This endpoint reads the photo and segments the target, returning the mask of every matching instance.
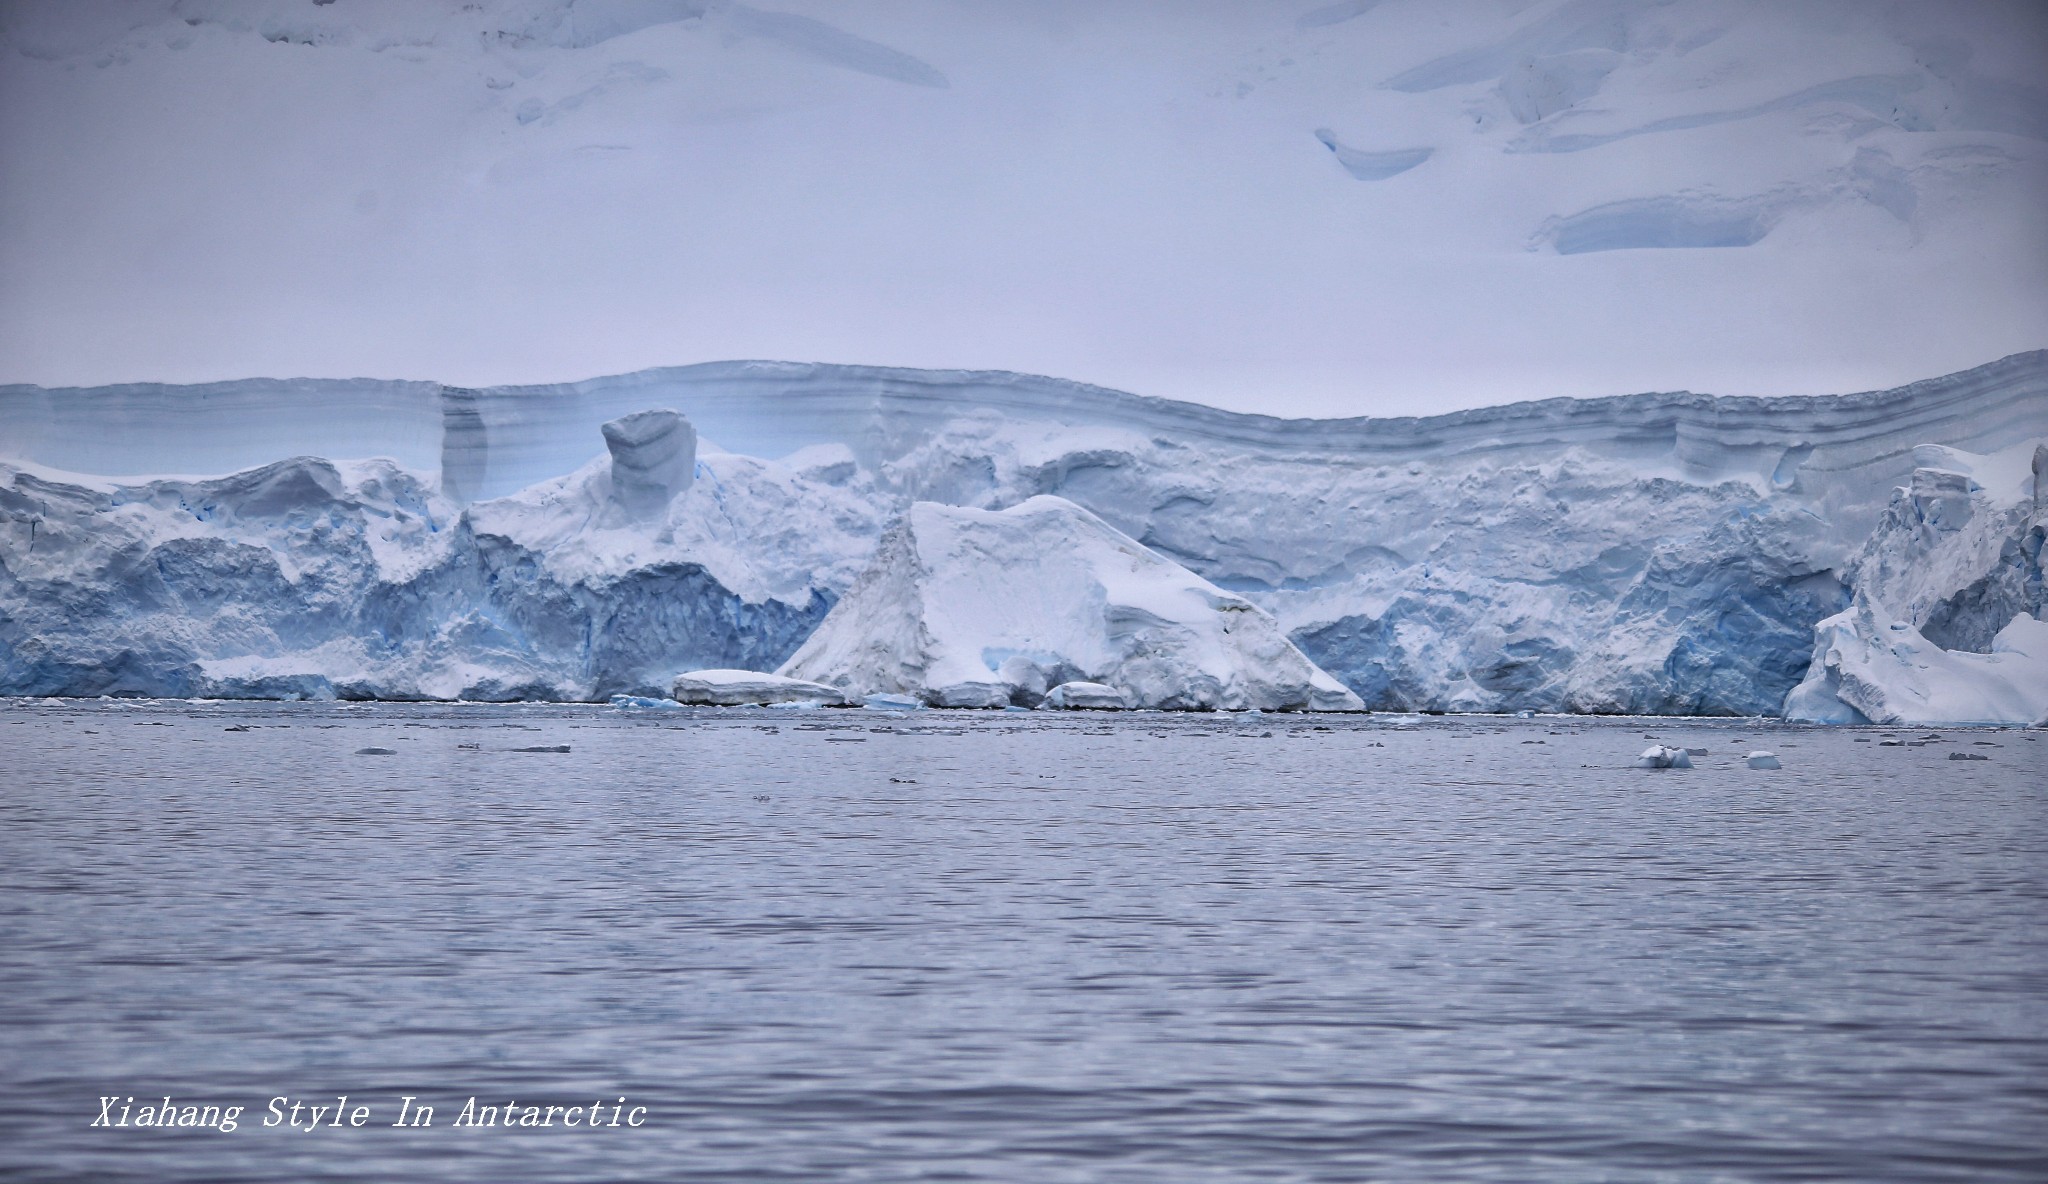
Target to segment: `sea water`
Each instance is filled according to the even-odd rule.
[[[2048,1175],[2048,760],[2039,730],[1806,729],[1753,721],[636,709],[576,707],[8,701],[0,706],[0,1172],[18,1180],[1451,1181],[2039,1180]],[[1631,767],[1651,742],[1694,749],[1690,771]],[[1784,768],[1746,768],[1760,747]]]

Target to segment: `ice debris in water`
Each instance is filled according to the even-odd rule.
[[[1781,763],[1774,753],[1766,750],[1757,750],[1749,753],[1745,759],[1746,766],[1753,770],[1771,770],[1781,768]]]
[[[1648,769],[1689,769],[1693,767],[1689,753],[1686,749],[1653,744],[1639,756],[1634,767]]]
[[[1096,710],[1121,710],[1128,707],[1127,699],[1119,690],[1104,684],[1084,681],[1072,681],[1060,684],[1047,693],[1043,705],[1055,709]]]
[[[672,695],[676,702],[691,705],[726,706],[765,706],[801,703],[820,703],[830,706],[845,705],[848,700],[839,690],[819,683],[761,672],[730,669],[708,669],[687,672],[677,676],[672,685]]]

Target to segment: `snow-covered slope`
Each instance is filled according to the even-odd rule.
[[[1360,700],[1305,658],[1264,611],[1161,557],[1068,500],[1043,494],[997,512],[916,502],[884,538],[870,567],[780,673],[842,688],[852,696],[903,693],[943,707],[1038,706],[1049,690],[1070,682],[1097,682],[1120,690],[1128,706],[1167,709],[1358,710]]]
[[[1379,708],[1773,713],[1809,669],[1816,623],[1849,606],[1855,558],[1927,444],[1981,454],[2048,433],[2048,354],[2029,354],[1894,391],[1815,399],[1746,399],[1677,394],[1523,404],[1414,420],[1289,421],[1153,400],[1032,376],[732,362],[540,388],[461,390],[418,384],[245,382],[200,388],[0,389],[0,460],[12,453],[0,598],[0,690],[84,693],[274,685],[300,650],[334,643],[342,657],[294,667],[345,687],[446,694],[523,687],[564,695],[652,689],[688,667],[769,668],[793,651],[864,566],[886,523],[915,501],[997,510],[1049,493],[1079,504],[1146,547],[1272,613],[1306,655]],[[307,587],[256,611],[287,613],[258,638],[186,620],[128,585],[125,566],[185,548],[263,548],[288,564],[323,569],[339,535],[298,533],[291,515],[206,518],[185,503],[233,500],[270,479],[65,479],[51,469],[184,469],[349,451],[393,453],[392,478],[433,511],[400,519],[376,497],[319,494],[319,514],[384,548],[453,549],[415,584],[359,564],[336,609]],[[600,426],[624,414],[668,406],[685,412],[708,439],[689,485],[655,521],[636,521],[618,501]],[[255,584],[217,574],[207,603],[262,599]],[[467,613],[509,625],[508,639],[472,629],[430,646]],[[362,599],[403,606],[402,624],[353,614]],[[232,659],[246,666],[225,683],[189,663]],[[77,562],[40,539],[54,529],[91,553]],[[357,632],[399,637],[389,649],[357,655]],[[2009,617],[1990,613],[1970,644],[1981,649]]]
[[[1060,374],[1238,409],[1321,415],[1417,413],[1557,395],[1677,388],[1776,394],[1872,389],[2038,346],[2047,311],[2048,11],[2036,0],[1405,0],[1177,4],[1058,0],[335,0],[46,0],[0,7],[0,380],[67,384],[265,374],[426,374],[469,385],[627,371],[675,359],[799,356]]]
[[[2022,442],[1987,457],[1939,447],[1918,448],[1911,483],[1897,489],[1878,527],[1847,569],[1855,596],[1846,610],[1820,622],[1809,677],[1787,698],[1786,713],[1791,718],[1836,722],[1939,724],[2048,722],[2048,588],[2044,588],[2043,541],[2048,525],[2048,440]]]

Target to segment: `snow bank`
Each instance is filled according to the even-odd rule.
[[[1062,683],[1096,683],[1115,690],[1130,706],[1175,709],[1357,710],[1360,702],[1299,652],[1268,613],[1167,560],[1066,499],[1042,495],[1000,512],[916,502],[882,542],[874,562],[781,673],[830,684],[855,696],[877,693],[913,694],[935,707],[1035,706]]]
[[[1855,598],[1845,610],[1819,623],[1809,675],[1788,695],[1784,715],[1819,722],[1873,722],[1904,725],[2037,723],[2048,719],[2048,595],[2044,595],[2042,550],[2048,515],[2048,441],[2035,439],[1984,456],[1934,445],[1917,449],[1910,482],[1896,490],[1876,530],[1847,568]]]

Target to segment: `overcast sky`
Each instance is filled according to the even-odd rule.
[[[1891,386],[2048,345],[2048,4],[1858,0],[1178,2],[927,0],[577,0],[29,0],[0,7],[0,380],[58,385],[302,375],[419,378],[470,384],[552,381],[714,359],[759,358],[1021,370],[1271,414],[1416,414],[1526,398],[1685,388],[1723,393],[1815,393]]]

